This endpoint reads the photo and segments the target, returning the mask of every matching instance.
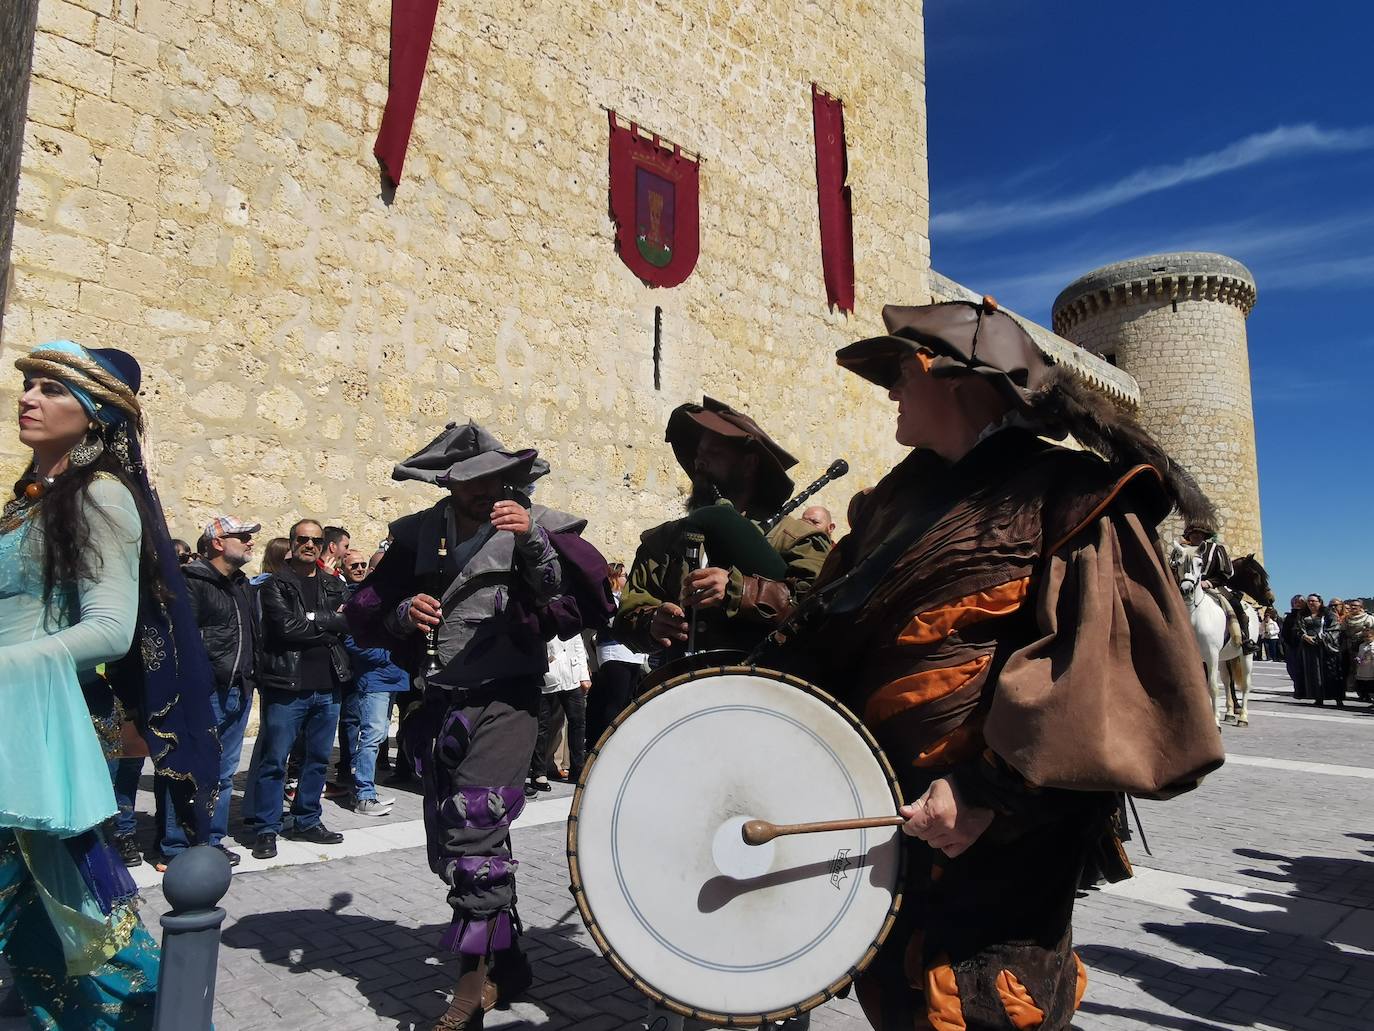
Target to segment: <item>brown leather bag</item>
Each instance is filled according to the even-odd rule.
[[[148,758],[150,753],[145,739],[134,722],[126,719],[120,723],[120,744],[118,754],[120,758]]]

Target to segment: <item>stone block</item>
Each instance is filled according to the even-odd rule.
[[[113,194],[87,188],[78,188],[63,196],[56,209],[56,224],[75,233],[109,243],[122,244],[127,236],[130,212],[129,201]]]
[[[157,172],[156,163],[144,156],[132,152],[111,147],[104,151],[100,166],[98,183],[101,190],[132,200],[147,198],[152,191]]]
[[[110,95],[114,69],[113,58],[98,53],[92,48],[51,33],[41,31],[36,35],[33,58],[33,73],[97,96],[106,97]]]
[[[137,30],[173,44],[181,48],[188,48],[194,44],[198,30],[197,20],[184,4],[168,0],[138,0],[134,25]]]
[[[102,283],[110,288],[122,290],[142,296],[156,296],[171,289],[173,285],[169,268],[161,258],[128,248],[112,247],[109,251]]]
[[[74,310],[78,303],[80,282],[25,267],[14,266],[14,287],[9,299],[12,305],[40,306],[46,308],[61,310]]]
[[[21,178],[19,185],[16,207],[16,216],[36,222],[45,221],[49,216],[52,194],[47,183],[44,179],[34,175],[29,175]]]
[[[79,136],[61,129],[30,122],[27,127],[22,163],[23,169],[48,175],[58,182],[94,186],[98,178],[99,165],[90,144]]]
[[[33,77],[30,82],[27,111],[27,116],[30,121],[65,129],[71,129],[77,92],[72,88],[42,77]]]
[[[98,52],[112,55],[118,63],[122,62],[153,70],[158,66],[160,42],[157,36],[115,21],[102,19],[98,24],[95,47]]]
[[[83,95],[78,97],[75,104],[75,132],[95,143],[128,146],[132,138],[134,127],[135,112],[129,107],[101,98]]]
[[[77,309],[83,313],[122,323],[132,323],[137,321],[143,306],[141,301],[133,295],[122,291],[112,290],[92,282],[82,282],[80,286],[80,295]]]
[[[14,228],[11,261],[16,268],[25,266],[82,280],[99,280],[105,268],[105,248],[99,242],[59,232],[50,227],[38,227],[17,223]]]
[[[38,17],[37,26],[39,31],[53,34],[79,44],[90,45],[96,40],[96,14],[66,0],[43,0],[38,6]]]
[[[154,70],[123,61],[116,63],[111,91],[112,100],[127,106],[137,112],[158,115],[162,114],[166,105],[164,84]]]
[[[210,419],[237,420],[243,416],[247,407],[247,396],[242,388],[232,383],[221,381],[193,395],[187,402],[188,410],[196,414]]]

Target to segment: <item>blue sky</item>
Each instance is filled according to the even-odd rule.
[[[1374,595],[1374,337],[1370,301],[1374,288],[1374,69],[1367,42],[1374,29],[1374,6],[1342,3],[1321,13],[1278,2],[1113,4],[1083,0],[929,0],[926,6],[927,92],[934,267],[1048,326],[1053,298],[1070,280],[1104,263],[1151,253],[1185,249],[1219,251],[1246,263],[1258,280],[1259,300],[1248,324],[1266,560],[1279,597],[1315,590],[1326,596]]]

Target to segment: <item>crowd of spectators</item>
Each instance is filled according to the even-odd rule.
[[[1374,702],[1374,620],[1363,599],[1324,599],[1320,594],[1292,596],[1289,612],[1280,620],[1274,609],[1266,611],[1262,640],[1266,658],[1284,661],[1293,684],[1293,697],[1310,701],[1317,707],[1332,701],[1338,708],[1344,708],[1347,694],[1353,694],[1362,702]]]
[[[220,795],[209,840],[237,866],[242,857],[226,846],[233,788],[256,697],[258,729],[244,781],[241,840],[251,841],[254,858],[274,858],[278,836],[319,845],[339,844],[344,835],[324,824],[324,800],[334,800],[359,815],[387,818],[396,800],[379,790],[378,778],[390,771],[386,787],[419,787],[413,770],[398,748],[392,762],[392,719],[407,704],[411,681],[385,648],[363,648],[353,640],[340,609],[386,555],[386,541],[371,555],[354,547],[348,529],[302,517],[286,533],[262,542],[260,525],[223,515],[207,524],[194,548],[180,539],[173,542],[214,674],[209,692],[221,743]],[[577,781],[588,746],[635,695],[645,659],[601,632],[583,635],[549,642],[537,743],[530,759],[527,798],[551,789],[553,780]],[[110,763],[119,809],[115,822],[116,844],[126,865],[139,865],[145,856],[136,834],[136,797],[144,760],[130,757]],[[171,812],[169,785],[154,781],[154,837],[148,857],[161,871],[189,843]],[[624,563],[612,563],[607,571],[616,597],[625,579]],[[329,779],[329,762],[337,754],[333,777]]]

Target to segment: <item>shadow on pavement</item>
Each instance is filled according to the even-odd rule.
[[[414,928],[393,921],[345,912],[354,901],[351,892],[335,893],[328,909],[302,909],[246,914],[224,930],[222,941],[226,948],[257,950],[263,962],[288,968],[292,973],[327,972],[350,979],[367,998],[371,1009],[381,1017],[395,1020],[398,1031],[419,1031],[444,1012],[458,975],[457,957],[440,950],[438,943],[447,923]],[[552,928],[527,928],[520,942],[534,969],[535,983],[514,1008],[540,1010],[555,1028],[565,1020],[548,1002],[549,992],[572,968],[590,964],[610,968],[599,955],[570,939],[579,926],[562,920]],[[500,1022],[501,1010],[488,1015],[487,1023]]]
[[[1245,896],[1240,902],[1253,901],[1271,909],[1276,906],[1287,910],[1310,909],[1309,900],[1321,900],[1367,910],[1374,909],[1374,861],[1330,856],[1291,856],[1248,848],[1238,848],[1233,852],[1241,858],[1281,866],[1281,871],[1241,867],[1239,873],[1285,885],[1288,894],[1274,895],[1260,892]],[[1271,919],[1261,922],[1247,918],[1246,911],[1211,895],[1200,895],[1193,906],[1196,910],[1241,924],[1322,936],[1331,928],[1310,928],[1311,918],[1295,920],[1291,927]],[[1374,940],[1345,942],[1367,950],[1374,950]],[[1360,839],[1359,834],[1347,834],[1350,838]]]
[[[1293,857],[1249,849],[1235,849],[1238,857],[1282,865],[1283,871],[1248,869],[1243,873],[1283,884],[1285,893],[1256,891],[1235,898],[1194,891],[1193,910],[1225,923],[1144,924],[1142,929],[1158,940],[1136,949],[1084,944],[1078,951],[1086,963],[1134,980],[1141,990],[1193,1018],[1188,1020],[1085,1001],[1083,1012],[1137,1019],[1149,1026],[1188,1028],[1213,1026],[1197,1022],[1211,1018],[1233,1026],[1304,1030],[1315,1027],[1367,1030],[1374,1003],[1374,941],[1365,940],[1374,928],[1374,861],[1316,856]],[[1323,900],[1338,894],[1353,901],[1346,906]],[[1210,968],[1187,955],[1209,958],[1222,966]],[[1374,840],[1374,835],[1350,834],[1360,840]],[[1365,951],[1343,950],[1336,941]]]
[[[1181,1018],[1135,1008],[1115,1006],[1084,1001],[1079,1009],[1079,1015],[1109,1016],[1133,1020],[1150,1027],[1173,1028],[1179,1031],[1228,1031],[1224,1026],[1202,1022],[1190,1017]]]

